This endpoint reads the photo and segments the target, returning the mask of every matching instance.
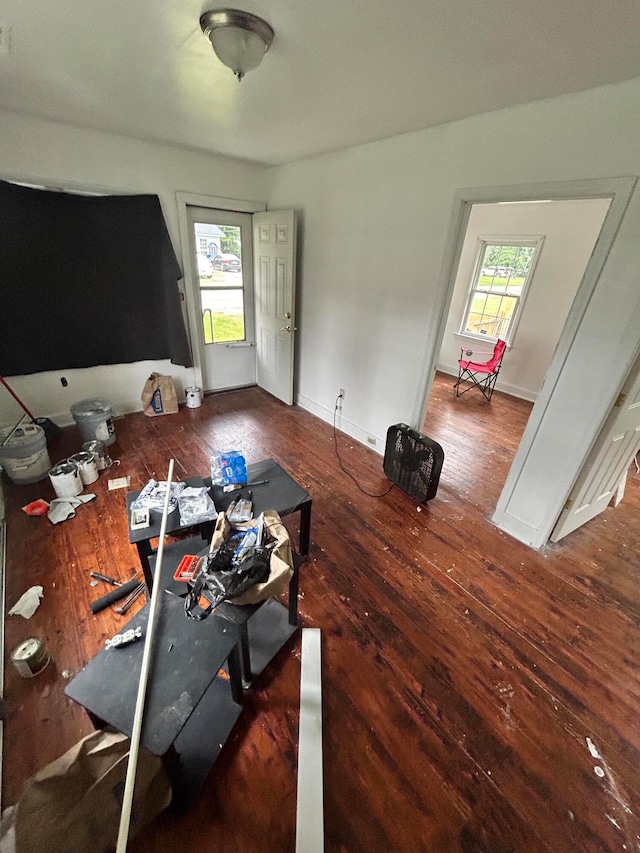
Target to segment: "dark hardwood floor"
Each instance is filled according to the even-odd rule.
[[[640,567],[640,477],[631,474],[623,503],[543,552],[532,551],[495,529],[489,520],[532,406],[497,392],[489,406],[470,394],[456,401],[449,377],[438,375],[424,431],[443,445],[446,456],[437,498],[422,507],[396,488],[379,500],[360,493],[336,462],[331,427],[299,408],[288,408],[257,388],[208,397],[201,408],[151,420],[138,413],[116,422],[120,466],[102,474],[95,488],[97,500],[80,508],[75,518],[53,527],[46,518],[28,518],[19,508],[36,497],[52,498],[50,483],[8,487],[7,610],[32,583],[44,586],[44,599],[31,620],[7,616],[3,806],[15,802],[26,779],[91,731],[85,713],[62,693],[67,682],[126,621],[109,610],[92,616],[88,603],[107,588],[89,586],[90,570],[128,578],[136,564],[136,550],[128,544],[123,491],[107,491],[107,478],[130,475],[132,489],[166,475],[169,457],[175,458],[177,476],[206,472],[210,451],[240,448],[251,462],[273,456],[314,496],[310,561],[301,569],[300,608],[302,625],[322,628],[325,822],[326,849],[335,853],[366,851],[582,852],[640,850]],[[294,851],[295,835],[300,636],[298,632],[247,693],[245,709],[211,773],[204,792],[186,816],[164,813],[129,845],[132,851]],[[369,491],[385,490],[381,456],[338,434],[344,463]],[[22,638],[43,636],[53,661],[36,679],[20,679],[7,654]],[[52,462],[77,450],[81,441],[75,427],[50,440]]]

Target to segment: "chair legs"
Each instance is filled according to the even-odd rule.
[[[456,392],[456,397],[460,396],[477,387],[489,403],[492,397],[498,375],[498,371],[488,374],[483,374],[475,373],[468,369],[460,369],[458,380],[453,386]],[[468,381],[472,383],[461,392],[460,388],[461,383]]]

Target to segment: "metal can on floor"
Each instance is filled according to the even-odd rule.
[[[11,659],[19,675],[24,678],[30,678],[35,676],[44,670],[49,663],[50,659],[42,640],[38,638],[29,638],[18,645],[11,653]]]
[[[202,402],[201,397],[201,389],[196,386],[189,386],[185,388],[186,402],[186,406],[189,408],[195,408],[200,407]]]
[[[66,461],[59,464],[50,469],[49,474],[50,479],[57,497],[61,498],[75,496],[79,495],[83,490],[83,486],[77,465],[74,463]]]
[[[87,485],[96,481],[99,475],[93,452],[89,451],[82,451],[70,457],[67,461],[76,465],[83,485]]]
[[[97,440],[93,440],[84,443],[81,450],[93,453],[98,472],[111,467],[112,461],[106,449],[104,442]]]

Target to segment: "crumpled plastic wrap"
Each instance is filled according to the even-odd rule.
[[[162,512],[164,508],[165,499],[167,491],[167,481],[156,481],[152,477],[143,488],[138,496],[131,504],[131,510],[146,508]],[[174,511],[178,504],[178,499],[185,488],[186,484],[182,482],[172,482],[168,510],[169,513]]]
[[[186,486],[178,497],[178,505],[180,516],[180,521],[182,526],[188,526],[198,524],[207,521],[216,520],[218,515],[214,502],[210,496],[207,487],[192,487]]]

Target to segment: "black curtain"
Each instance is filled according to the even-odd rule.
[[[170,359],[173,363],[191,367],[192,362],[177,283],[182,274],[168,234],[157,195],[91,197],[29,188],[0,181],[0,374],[5,376],[144,360]]]

